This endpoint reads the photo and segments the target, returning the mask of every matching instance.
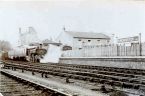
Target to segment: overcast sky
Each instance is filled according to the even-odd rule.
[[[107,34],[115,34],[119,37],[134,36],[138,35],[138,33],[142,33],[142,37],[144,42],[145,40],[145,1],[137,0],[50,0],[46,1],[23,1],[19,2],[13,1],[8,1],[6,2],[0,1],[0,40],[7,40],[11,42],[13,44],[17,44],[18,42],[18,28],[20,27],[23,29],[30,26],[34,27],[38,34],[38,36],[41,40],[44,39],[52,37],[52,38],[56,38],[62,30],[63,26],[65,26],[66,30],[70,31],[89,32],[96,32],[100,33],[101,32]]]

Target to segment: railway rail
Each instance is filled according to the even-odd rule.
[[[19,76],[5,71],[0,69],[0,94],[3,96],[69,96],[68,94],[61,92],[57,90],[55,90],[49,87],[49,88],[44,85],[40,84],[25,78],[23,78]]]
[[[46,89],[45,91],[44,88],[40,86],[37,86],[36,88],[36,83],[34,88],[34,84],[33,84],[29,82],[16,77],[9,74],[5,73],[1,71],[0,76],[1,80],[0,78],[1,85],[0,83],[0,90],[1,96],[50,96],[51,93],[52,95],[52,91],[50,92],[49,90],[49,93]]]
[[[5,68],[11,69],[14,70],[21,69],[22,71],[26,70],[28,71],[32,71],[32,75],[33,74],[36,72],[38,72],[42,74],[42,77],[47,77],[47,74],[63,77],[69,77],[67,78],[77,79],[81,80],[86,81],[97,83],[106,84],[113,86],[117,86],[125,88],[129,88],[138,89],[145,91],[145,70],[134,69],[118,68],[109,67],[95,66],[84,65],[70,64],[43,64],[37,63],[19,62],[5,61],[4,64]]]

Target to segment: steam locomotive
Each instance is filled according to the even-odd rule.
[[[41,46],[21,46],[14,48],[12,48],[14,49],[6,53],[3,53],[2,58],[2,59],[7,60],[22,61],[38,62],[40,62],[40,59],[44,57],[43,56],[47,53],[47,48],[42,48],[42,44],[39,45]]]

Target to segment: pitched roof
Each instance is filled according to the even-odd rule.
[[[110,39],[110,37],[104,34],[100,33],[84,32],[76,32],[68,31],[64,31],[67,33],[71,35],[75,38],[87,38],[100,39]]]
[[[46,39],[42,41],[43,45],[44,43],[48,44],[59,45],[61,45],[61,43],[55,42],[51,40],[47,39]]]

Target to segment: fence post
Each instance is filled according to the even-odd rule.
[[[141,33],[139,33],[139,43],[140,49],[139,47],[140,52],[140,56],[142,56],[142,50],[141,37]]]
[[[117,56],[119,56],[118,44],[117,46],[116,44],[117,50]]]

